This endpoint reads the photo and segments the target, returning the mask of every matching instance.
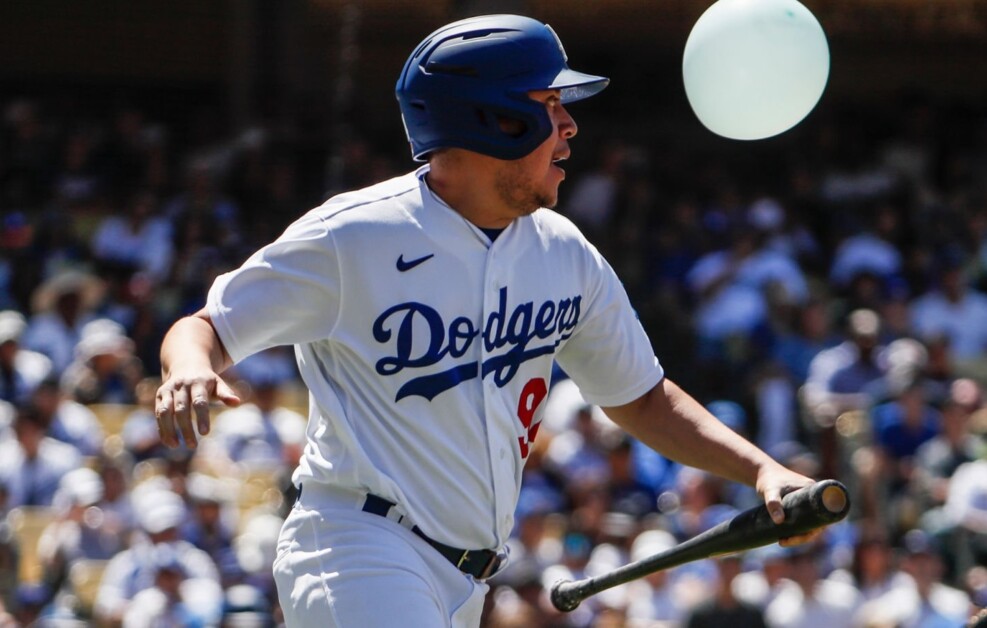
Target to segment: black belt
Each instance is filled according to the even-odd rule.
[[[490,550],[465,550],[448,546],[429,537],[416,525],[410,528],[412,532],[421,538],[434,548],[450,562],[463,572],[482,580],[495,573],[500,566],[502,561],[501,557],[497,552]],[[397,504],[373,494],[368,494],[361,510],[387,518],[390,509]]]

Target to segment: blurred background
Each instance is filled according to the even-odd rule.
[[[573,219],[616,267],[667,371],[723,421],[793,468],[848,484],[855,504],[850,517],[809,548],[765,550],[686,566],[598,595],[567,616],[552,611],[544,592],[557,578],[599,573],[692,536],[758,501],[751,491],[673,464],[621,434],[559,373],[525,474],[509,568],[492,580],[484,626],[963,626],[987,601],[987,192],[987,0],[805,0],[829,37],[832,72],[821,102],[802,124],[775,138],[748,143],[723,139],[704,129],[689,109],[682,85],[680,57],[691,27],[710,3],[691,0],[278,0],[123,1],[8,0],[0,4],[0,604],[0,625],[277,625],[281,618],[269,571],[278,527],[294,496],[289,477],[303,445],[307,401],[289,350],[274,350],[244,361],[229,375],[250,402],[233,412],[215,408],[215,430],[195,453],[161,447],[152,413],[160,340],[172,321],[201,307],[213,277],[238,265],[295,219],[333,194],[413,170],[392,89],[405,58],[426,33],[454,19],[493,12],[522,12],[554,26],[575,68],[613,79],[603,95],[569,107],[579,126],[557,210]]]

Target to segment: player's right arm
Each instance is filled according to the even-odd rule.
[[[237,406],[241,401],[233,390],[219,375],[233,364],[213,326],[207,310],[203,309],[177,321],[166,334],[161,346],[162,383],[157,392],[155,414],[163,444],[172,447],[178,446],[178,431],[188,446],[194,448],[197,443],[196,432],[193,426],[193,418],[199,434],[204,435],[209,432],[209,403],[214,398],[229,406]]]

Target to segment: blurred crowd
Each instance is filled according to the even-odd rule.
[[[591,576],[669,548],[760,502],[753,491],[670,461],[621,432],[559,371],[524,476],[508,567],[490,581],[484,627],[921,627],[962,626],[987,603],[987,125],[987,111],[956,111],[913,95],[880,115],[822,114],[784,139],[719,152],[641,137],[574,140],[574,147],[598,162],[572,168],[558,208],[586,231],[619,273],[667,371],[721,420],[784,463],[812,477],[838,479],[850,489],[853,511],[814,544],[769,548],[684,565],[601,593],[566,615],[553,610],[546,593],[557,579]],[[0,577],[0,625],[275,626],[281,620],[270,571],[279,526],[295,495],[289,478],[304,444],[307,409],[290,348],[276,348],[238,364],[229,375],[247,403],[236,409],[213,408],[214,428],[195,451],[162,447],[152,409],[161,337],[172,321],[201,307],[211,282],[332,193],[398,174],[413,167],[400,140],[384,152],[355,135],[314,156],[298,150],[302,133],[285,125],[256,126],[226,137],[216,128],[181,129],[128,102],[83,117],[46,99],[5,101],[0,139]]]

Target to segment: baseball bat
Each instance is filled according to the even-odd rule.
[[[780,525],[773,522],[764,504],[748,509],[702,533],[667,550],[597,576],[576,581],[562,580],[554,584],[551,591],[551,601],[558,610],[565,612],[572,611],[586,598],[599,592],[655,572],[693,561],[720,555],[729,554],[768,545],[782,539],[805,534],[817,528],[842,520],[849,512],[850,502],[846,487],[836,480],[823,480],[785,495],[781,500],[786,517]]]

